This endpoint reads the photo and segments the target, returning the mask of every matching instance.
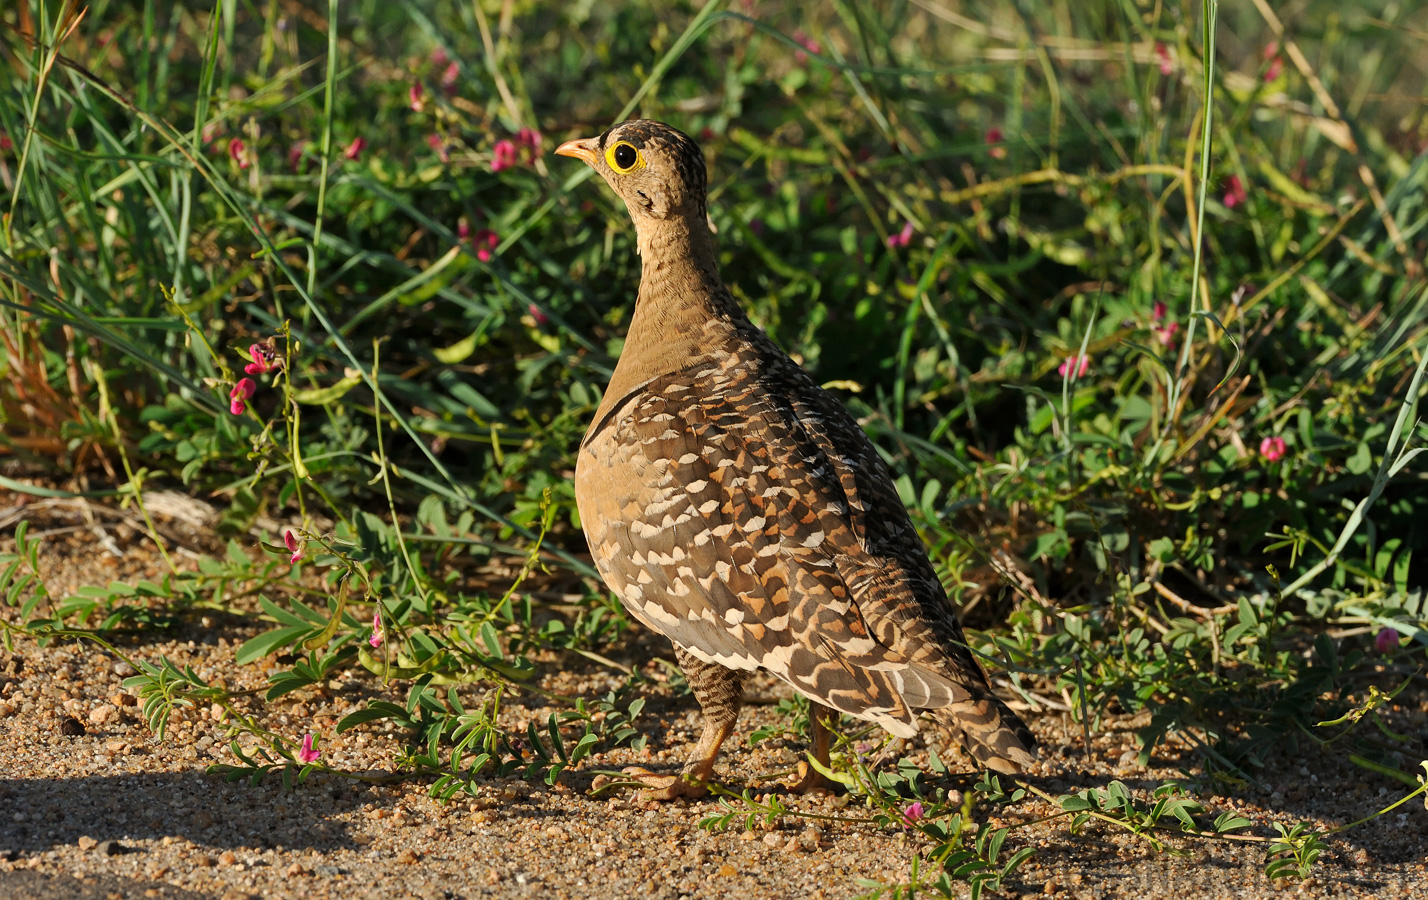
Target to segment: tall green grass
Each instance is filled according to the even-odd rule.
[[[267,632],[239,654],[243,661],[293,648],[304,658],[273,691],[298,690],[340,665],[413,682],[410,704],[364,711],[411,726],[418,770],[443,773],[443,791],[471,786],[441,760],[450,739],[490,765],[556,774],[571,761],[558,734],[537,767],[501,741],[499,691],[529,674],[532,650],[557,647],[611,665],[629,625],[585,563],[570,483],[575,448],[617,357],[639,274],[628,217],[584,170],[539,153],[493,172],[495,144],[534,129],[548,148],[632,114],[669,120],[705,146],[725,278],[755,319],[857,412],[887,458],[980,649],[1034,708],[1066,697],[1088,737],[1108,712],[1150,710],[1144,754],[1173,732],[1200,748],[1199,766],[1251,779],[1279,747],[1319,747],[1411,783],[1415,749],[1360,728],[1332,743],[1318,724],[1370,703],[1368,690],[1422,682],[1428,533],[1419,405],[1428,346],[1426,61],[1422,1],[1359,9],[1315,0],[1283,22],[1264,4],[1204,4],[834,2],[807,16],[798,4],[217,3],[210,9],[95,2],[81,19],[66,5],[36,1],[3,11],[0,174],[9,196],[0,237],[0,406],[9,474],[39,475],[60,491],[97,479],[143,505],[142,490],[164,485],[219,500],[223,533],[242,543],[260,514],[301,518],[309,559],[329,571],[333,597],[300,600],[288,571],[240,554],[132,593],[105,587],[46,607],[20,552],[4,576],[19,610],[5,634],[170,623],[231,576],[260,579]],[[514,550],[581,580],[583,603],[551,607],[522,587],[463,583],[464,560]],[[218,692],[156,662],[140,679],[157,728],[172,703]],[[228,400],[252,344],[270,340],[287,362],[235,416]],[[602,698],[612,731],[570,701],[577,747],[633,738],[628,696]],[[474,719],[458,697],[440,683],[490,687]],[[389,635],[381,653],[367,647],[374,612]],[[273,767],[285,768],[293,747],[269,735]],[[1283,842],[1302,864],[1313,841]]]

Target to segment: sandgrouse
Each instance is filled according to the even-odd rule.
[[[607,584],[639,622],[672,639],[676,656],[705,714],[704,731],[681,777],[635,771],[653,799],[700,795],[736,719],[747,673],[764,668],[812,700],[813,757],[826,766],[830,741],[824,718],[845,712],[906,738],[917,733],[919,712],[925,709],[960,738],[980,763],[999,772],[1018,772],[1033,761],[1034,740],[1021,721],[994,694],[966,645],[955,613],[880,457],[850,413],[749,321],[721,280],[706,212],[706,168],[701,150],[688,136],[662,123],[635,119],[592,138],[565,142],[555,152],[588,163],[625,202],[635,223],[643,273],[631,326],[613,376],[579,449],[575,480],[577,504],[596,566]],[[821,786],[821,776],[806,768],[796,791]]]

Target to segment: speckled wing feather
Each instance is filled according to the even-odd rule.
[[[964,646],[958,623],[880,457],[847,411],[751,325],[732,346],[639,386],[593,425],[581,449],[576,489],[595,562],[610,586],[637,618],[702,660],[737,669],[764,668],[833,709],[876,722],[900,737],[915,734],[917,710],[932,709],[965,737],[976,756],[996,768],[1018,768],[1030,761],[1031,738],[1014,715],[990,694],[980,669]]]

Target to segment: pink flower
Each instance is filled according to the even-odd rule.
[[[1162,301],[1157,301],[1153,304],[1152,317],[1153,322],[1160,322],[1166,317],[1168,309],[1166,304]]]
[[[1232,209],[1247,201],[1247,192],[1242,181],[1238,175],[1231,175],[1226,179],[1225,186],[1226,190],[1222,201],[1226,207]]]
[[[906,247],[909,245],[914,232],[914,225],[908,220],[898,234],[894,235],[889,235],[886,239],[886,245],[890,248]]]
[[[458,238],[461,242],[465,242],[469,240],[471,233],[471,229],[469,224],[463,216],[458,222],[457,231]]]
[[[238,164],[240,169],[245,169],[249,167],[251,163],[246,152],[246,145],[240,138],[234,138],[230,140],[228,147],[228,153],[231,159]]]
[[[448,95],[455,93],[457,82],[460,72],[459,64],[453,61],[447,65],[440,79],[441,86]]]
[[[518,161],[518,151],[516,145],[512,141],[504,139],[496,142],[493,148],[493,157],[491,165],[491,172],[499,172],[509,167],[516,165]]]
[[[291,554],[290,559],[290,563],[297,563],[305,554],[305,546],[291,529],[284,531],[284,543]]]
[[[1282,60],[1278,53],[1278,45],[1276,41],[1272,41],[1264,47],[1264,58],[1270,62],[1264,74],[1264,79],[1266,83],[1276,80],[1282,72]]]
[[[361,154],[367,146],[367,142],[364,137],[358,136],[350,143],[344,151],[344,155],[346,159],[355,161],[359,159]]]
[[[224,132],[224,128],[222,122],[208,122],[202,130],[202,139],[203,143],[208,144],[213,142],[217,136]]]
[[[1388,654],[1399,648],[1401,638],[1399,633],[1394,628],[1386,627],[1379,631],[1375,638],[1375,646],[1379,653],[1384,654]]]
[[[247,375],[257,375],[266,374],[282,367],[282,359],[276,352],[266,345],[257,343],[250,345],[249,354],[253,361],[246,365],[244,370]]]
[[[1262,438],[1259,448],[1260,455],[1268,462],[1276,462],[1284,458],[1286,454],[1286,441],[1281,437],[1275,436]]]
[[[1158,42],[1155,46],[1155,52],[1158,62],[1159,70],[1163,76],[1169,76],[1173,71],[1173,63],[1167,47],[1163,42]]]
[[[13,143],[7,132],[0,131],[0,152],[7,152],[13,149]]]
[[[1172,321],[1163,326],[1155,327],[1153,330],[1158,340],[1162,346],[1169,347],[1173,346],[1175,342],[1174,336],[1178,328],[1178,322]]]
[[[1058,368],[1058,374],[1064,378],[1070,376],[1073,380],[1085,376],[1088,370],[1090,360],[1088,356],[1067,357]]]
[[[313,745],[314,741],[314,735],[310,732],[305,735],[300,748],[295,755],[299,762],[305,764],[309,764],[317,762],[320,757],[320,752],[314,749]]]
[[[379,648],[383,641],[384,636],[380,614],[380,610],[375,610],[372,621],[372,633],[368,640],[369,645],[374,648]]]
[[[438,46],[431,51],[430,60],[433,66],[437,68],[443,67],[448,63],[449,59],[448,55],[443,47]]]
[[[299,140],[292,145],[289,150],[287,156],[287,161],[290,168],[294,173],[298,172],[303,163],[303,156],[308,143],[306,140]]]
[[[795,31],[792,36],[794,40],[804,48],[804,50],[795,51],[794,56],[796,61],[801,64],[806,63],[808,58],[808,53],[817,54],[821,54],[821,46],[819,42],[813,39],[800,29]]]
[[[256,384],[252,379],[244,377],[237,382],[230,392],[230,412],[235,415],[242,415],[246,410],[246,402],[256,393]]]
[[[444,163],[450,162],[450,155],[446,140],[440,134],[434,133],[429,135],[427,141],[429,145],[437,154],[440,160]]]
[[[549,323],[549,317],[533,302],[528,305],[528,312],[535,320],[538,326],[543,326]]]
[[[528,162],[532,162],[539,153],[543,138],[539,132],[529,128],[521,128],[517,135],[517,142],[524,152]]]
[[[907,828],[924,818],[925,814],[925,810],[920,801],[914,801],[902,812],[903,823],[903,827]]]
[[[992,158],[999,159],[1005,158],[1007,154],[1006,148],[999,145],[1004,141],[1004,136],[1002,130],[996,126],[987,131],[984,137],[985,143],[991,147],[989,154]]]
[[[420,82],[414,82],[409,88],[409,105],[412,110],[419,113],[423,111],[425,106],[424,93],[424,88]]]
[[[488,263],[492,257],[492,252],[499,242],[498,235],[491,229],[481,229],[475,232],[472,241],[478,260]]]

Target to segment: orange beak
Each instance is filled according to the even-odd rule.
[[[589,165],[594,166],[597,160],[595,149],[597,145],[597,139],[580,139],[568,141],[560,145],[554,152],[559,155],[580,159]]]

